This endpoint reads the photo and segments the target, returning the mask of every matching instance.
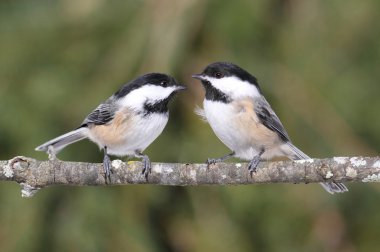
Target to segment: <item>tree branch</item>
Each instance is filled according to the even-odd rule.
[[[256,173],[250,178],[246,163],[218,163],[207,168],[207,164],[152,163],[152,171],[147,182],[141,173],[142,169],[141,162],[130,161],[126,163],[116,159],[112,163],[111,185],[142,184],[172,185],[179,186],[210,185],[240,185],[262,183],[312,183],[333,181],[338,182],[380,182],[380,157],[336,157],[327,159],[314,159],[293,161],[261,162]],[[33,195],[38,189],[52,185],[90,186],[105,185],[104,173],[102,164],[95,163],[67,162],[58,160],[50,161],[40,161],[25,157],[16,157],[8,161],[0,161],[0,181],[14,181],[22,185],[22,196],[28,197]]]

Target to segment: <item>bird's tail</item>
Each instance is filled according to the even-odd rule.
[[[332,194],[336,193],[340,193],[347,192],[348,190],[346,186],[342,183],[331,182],[328,182],[324,183],[320,183],[323,188],[328,192]],[[287,144],[292,151],[294,155],[288,157],[294,160],[309,159],[311,158],[308,156],[291,143],[287,143]]]
[[[68,145],[69,145],[76,142],[81,140],[87,137],[85,133],[87,129],[85,128],[79,128],[77,129],[72,131],[53,139],[39,146],[34,150],[39,151],[44,151],[48,153],[50,152],[48,151],[53,151],[54,153],[52,154],[56,154]]]

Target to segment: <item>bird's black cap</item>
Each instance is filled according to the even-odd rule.
[[[180,85],[174,78],[168,75],[160,73],[147,73],[149,74],[142,75],[126,84],[118,91],[113,95],[117,98],[121,98],[123,97],[132,91],[132,90],[137,89],[145,85],[155,85],[165,87],[173,86],[177,86],[179,91],[187,89],[185,87]]]
[[[245,70],[238,66],[234,64],[226,62],[217,62],[210,64],[206,67],[202,73],[202,74],[193,75],[193,77],[199,79],[203,81],[205,79],[201,77],[206,77],[206,76],[218,79],[220,79],[224,77],[229,77],[233,76],[238,78],[242,80],[242,81],[246,81],[253,85],[254,85],[258,88],[259,88],[258,83],[256,78]]]

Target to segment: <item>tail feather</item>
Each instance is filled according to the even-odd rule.
[[[54,154],[56,154],[68,145],[69,145],[76,142],[81,140],[87,137],[85,133],[86,129],[84,128],[80,128],[73,131],[67,133],[51,140],[39,146],[34,150],[39,151],[44,151],[48,153],[49,152],[51,147],[54,152]]]
[[[293,152],[294,156],[293,154],[293,159],[296,160],[306,159],[310,159],[311,158],[295,146],[292,143],[288,142],[287,144]]]
[[[342,183],[331,182],[327,182],[325,183],[320,183],[323,188],[328,192],[332,194],[337,193],[343,193],[348,191],[347,187]],[[306,159],[310,159],[310,157],[308,156],[291,143],[290,142],[286,144],[290,147],[291,151],[292,149],[293,154],[291,158],[294,160]]]

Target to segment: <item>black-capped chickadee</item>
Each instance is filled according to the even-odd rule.
[[[224,161],[231,157],[236,157],[241,159],[250,161],[248,168],[251,174],[255,171],[261,159],[270,159],[277,156],[285,156],[292,160],[307,159],[311,158],[293,145],[288,135],[281,122],[263,95],[260,89],[256,78],[246,71],[238,66],[230,63],[217,62],[207,66],[201,74],[191,76],[201,81],[205,89],[205,99],[203,102],[204,116],[217,136],[228,148],[232,150],[232,153],[217,159],[208,159],[206,163],[210,164]],[[325,190],[332,194],[349,191],[343,183],[328,182],[321,184]]]
[[[108,154],[121,157],[128,156],[142,158],[144,168],[142,172],[146,178],[151,171],[151,164],[148,156],[142,153],[162,132],[168,121],[169,116],[168,107],[168,103],[178,91],[186,90],[186,88],[178,84],[174,78],[165,74],[157,73],[150,73],[141,76],[121,87],[121,89],[114,94],[99,106],[85,118],[80,127],[70,132],[49,141],[36,148],[37,151],[46,151],[52,159],[56,154],[68,145],[86,138],[91,140],[104,150],[104,158],[103,163],[106,179],[110,179],[110,174],[111,162]]]

